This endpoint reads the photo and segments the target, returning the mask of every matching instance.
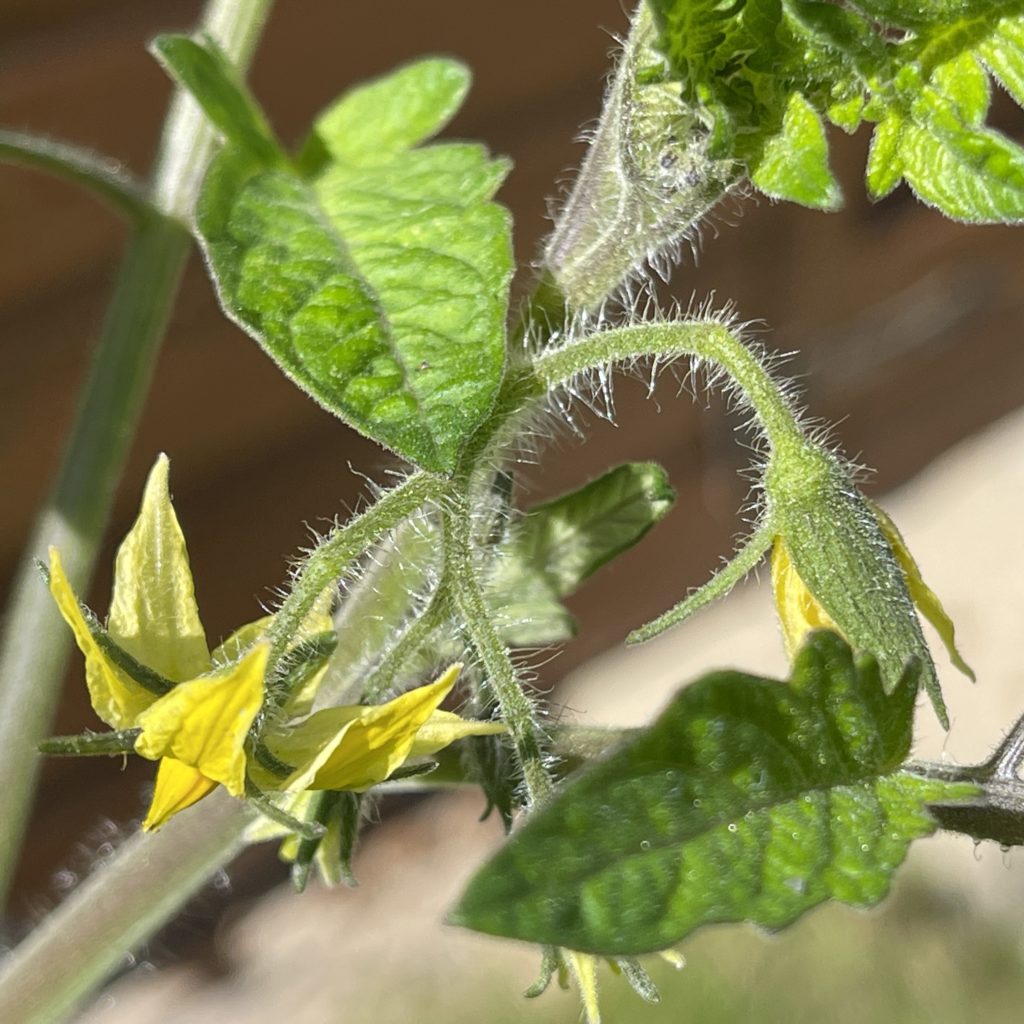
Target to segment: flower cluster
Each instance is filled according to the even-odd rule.
[[[252,797],[263,808],[292,803],[306,791],[362,792],[389,778],[409,760],[432,754],[460,738],[504,731],[501,723],[467,720],[438,709],[455,685],[461,666],[453,665],[436,680],[378,706],[311,707],[334,640],[328,592],[310,613],[281,662],[290,666],[286,695],[267,702],[269,644],[264,640],[270,617],[245,625],[211,652],[199,616],[184,538],[169,496],[167,457],[160,456],[149,476],[138,518],[118,550],[110,612],[105,626],[79,602],[68,581],[58,551],[50,549],[49,588],[85,659],[86,681],[94,711],[116,732],[50,741],[43,747],[51,752],[129,751],[158,762],[156,785],[142,828],[153,831],[221,785],[234,797]]]

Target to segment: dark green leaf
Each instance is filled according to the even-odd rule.
[[[789,685],[736,672],[713,672],[681,692],[648,730],[581,776],[527,822],[471,882],[453,916],[456,922],[480,931],[606,955],[635,955],[667,947],[705,923],[748,920],[769,928],[781,928],[812,907],[829,898],[865,907],[882,899],[910,841],[934,830],[925,805],[966,795],[964,788],[927,780],[900,769],[909,749],[916,678],[910,669],[893,694],[886,695],[873,659],[854,660],[847,645],[833,633],[815,633],[797,658]]]
[[[261,110],[249,93],[236,70],[214,41],[209,36],[198,41],[182,35],[161,35],[152,42],[152,52],[175,80],[194,96],[210,120],[224,136],[262,165],[273,166],[286,161]]]
[[[524,561],[545,575],[559,597],[567,596],[600,567],[641,540],[650,528],[663,518],[671,508],[676,497],[664,470],[655,463],[627,463],[613,469],[582,487],[530,510],[518,527],[506,557]]]

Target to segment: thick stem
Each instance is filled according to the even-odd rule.
[[[105,867],[83,883],[6,960],[0,973],[0,1020],[20,1024],[48,1024],[65,1018],[120,964],[128,953],[181,908],[212,874],[241,848],[243,831],[253,816],[246,806],[219,790],[187,813],[178,816],[157,833],[139,833],[127,840]]]
[[[736,385],[740,398],[752,408],[772,449],[789,445],[806,446],[795,413],[781,388],[750,349],[717,320],[697,320],[638,325],[602,331],[584,339],[544,353],[534,362],[534,372],[548,390],[571,383],[576,376],[617,363],[652,357],[661,361],[681,357],[693,357],[713,363],[725,371]]]
[[[498,635],[485,600],[474,556],[470,515],[467,501],[454,500],[444,516],[445,574],[451,581],[453,601],[461,615],[468,640],[483,667],[504,721],[508,727],[524,781],[529,807],[541,802],[551,793],[552,781],[544,762],[544,747],[533,704],[519,683],[509,652]]]
[[[50,544],[60,547],[69,578],[78,592],[85,593],[110,510],[114,493],[133,434],[189,248],[188,238],[180,223],[189,220],[205,169],[217,140],[194,101],[179,93],[172,102],[152,178],[151,201],[164,218],[149,218],[141,226],[126,252],[51,498],[37,520],[14,583],[0,643],[0,778],[0,901],[5,896],[17,859],[37,772],[36,744],[49,730],[72,639],[35,571],[34,562]],[[272,0],[211,0],[200,24],[242,68],[247,67]]]

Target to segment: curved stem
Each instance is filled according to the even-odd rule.
[[[428,501],[439,497],[444,492],[444,484],[437,478],[421,471],[409,476],[399,485],[386,492],[364,512],[332,532],[310,555],[303,565],[288,597],[276,614],[268,635],[272,651],[266,677],[272,678],[285,652],[301,631],[303,621],[326,588],[336,585],[353,561],[367,551],[389,531],[416,512]]]
[[[118,162],[77,146],[48,138],[6,129],[0,129],[0,160],[26,167],[45,171],[87,188],[118,212],[139,223],[159,213],[150,200],[145,185],[122,167]]]
[[[533,371],[548,390],[571,383],[577,376],[619,362],[628,362],[648,357],[665,360],[681,357],[693,357],[710,362],[724,370],[735,384],[741,399],[751,407],[772,448],[794,444],[805,445],[795,413],[781,388],[750,349],[717,320],[696,320],[674,323],[645,324],[606,330],[540,355],[533,364]]]
[[[193,101],[179,92],[172,103],[152,178],[151,200],[163,218],[146,218],[127,249],[50,501],[39,514],[14,583],[0,643],[0,775],[5,781],[0,793],[0,903],[7,891],[19,851],[37,772],[36,744],[49,730],[71,640],[45,588],[41,586],[33,563],[52,544],[60,547],[70,580],[79,593],[85,592],[156,358],[189,249],[189,238],[181,226],[190,217],[203,173],[216,144],[215,135]],[[272,0],[210,0],[199,27],[214,36],[237,64],[247,67]]]

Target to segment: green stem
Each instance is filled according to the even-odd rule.
[[[159,213],[151,203],[145,186],[115,161],[79,147],[59,141],[6,129],[0,129],[0,160],[35,169],[42,170],[86,187],[118,212],[138,224]]]
[[[188,236],[180,225],[189,219],[205,169],[217,140],[194,102],[178,92],[169,112],[151,184],[152,204],[164,217],[146,219],[134,236],[123,259],[112,298],[50,501],[39,514],[14,583],[0,643],[0,776],[5,780],[0,795],[0,903],[5,897],[18,856],[37,771],[36,744],[49,730],[71,639],[35,569],[35,562],[51,544],[60,548],[70,581],[78,592],[86,591],[126,454],[130,444],[189,249]],[[215,37],[237,65],[247,67],[272,0],[210,0],[199,27]]]
[[[652,357],[661,360],[683,357],[695,357],[715,364],[726,372],[735,384],[740,396],[753,410],[772,449],[791,445],[806,446],[795,415],[783,391],[750,349],[722,324],[713,319],[631,326],[603,331],[542,354],[534,363],[534,372],[548,391],[569,384],[578,376],[617,363]]]
[[[444,486],[439,478],[418,471],[389,491],[364,512],[332,532],[310,555],[303,565],[289,595],[276,614],[268,634],[271,650],[268,678],[272,677],[286,651],[300,633],[303,621],[325,589],[336,585],[354,561],[404,520],[416,513],[424,504],[443,494]]]
[[[445,575],[450,578],[454,603],[461,615],[470,644],[479,658],[510,734],[525,784],[529,807],[542,801],[551,793],[552,783],[544,762],[544,747],[533,704],[519,683],[509,652],[497,634],[490,611],[487,607],[474,555],[469,504],[465,499],[453,499],[444,516]]]
[[[105,867],[83,883],[10,954],[0,969],[0,1020],[20,1024],[50,1024],[67,1018],[123,961],[124,955],[143,941],[181,908],[218,868],[241,849],[244,829],[252,819],[252,811],[220,790],[186,813],[178,816],[157,833],[139,833],[127,840]]]

